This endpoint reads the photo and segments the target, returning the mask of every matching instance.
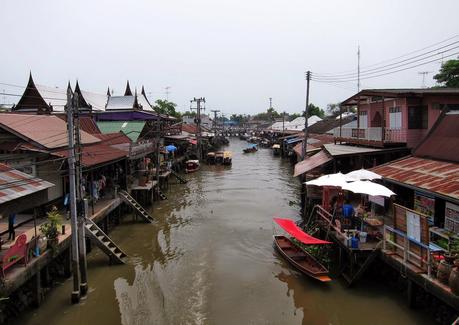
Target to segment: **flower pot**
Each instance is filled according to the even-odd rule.
[[[446,262],[446,260],[442,260],[439,265],[438,268],[437,273],[437,277],[439,281],[445,284],[448,284],[450,275],[452,269],[452,265]]]

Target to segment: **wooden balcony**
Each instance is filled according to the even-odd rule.
[[[391,129],[379,127],[359,128],[352,128],[344,127],[340,129],[337,127],[334,131],[335,142],[342,142],[378,147],[402,145],[406,144],[407,140],[407,129]]]

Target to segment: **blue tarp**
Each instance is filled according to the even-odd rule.
[[[173,145],[170,145],[166,146],[167,153],[168,152],[173,152],[177,150],[177,147]]]
[[[288,144],[293,144],[299,142],[303,140],[302,138],[296,138],[292,139],[287,139],[286,142]]]
[[[255,147],[256,149],[257,145],[258,144],[250,143],[248,145],[249,148],[254,148]]]

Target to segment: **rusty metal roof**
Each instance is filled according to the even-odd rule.
[[[103,143],[99,143],[85,146],[82,149],[81,160],[83,167],[92,167],[116,161],[127,157],[128,152],[113,147],[109,144]],[[61,150],[52,154],[54,155],[67,158],[68,156],[68,149],[64,150]]]
[[[333,159],[329,156],[328,156],[326,152],[322,150],[316,154],[296,164],[294,168],[294,177],[301,175],[305,173],[326,163]]]
[[[0,204],[43,190],[54,186],[54,184],[28,174],[21,172],[6,165],[0,163]]]
[[[100,134],[101,132],[98,127],[94,119],[88,116],[84,116],[79,118],[80,125],[80,129],[92,135]]]
[[[53,149],[68,146],[67,126],[66,122],[56,116],[48,115],[37,115],[10,113],[0,113],[0,127],[12,133],[26,141],[31,142],[35,145],[49,149]],[[81,130],[81,141],[83,144],[87,144],[99,142],[100,140],[93,136]]]
[[[436,193],[459,201],[459,164],[411,156],[372,168],[371,170],[381,175],[387,180],[415,187],[426,191]]]

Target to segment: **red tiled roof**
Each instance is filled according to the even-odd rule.
[[[99,134],[94,134],[94,136],[101,140],[106,144],[113,145],[131,143],[131,139],[122,132],[117,132],[113,133]]]
[[[454,162],[459,162],[459,113],[450,112],[443,116],[437,123],[425,139],[415,151],[414,155],[418,157],[423,157],[449,161]]]
[[[196,134],[197,130],[197,126],[194,124],[184,124],[186,123],[182,124],[182,131],[187,132],[192,134]]]
[[[413,186],[427,191],[436,193],[459,200],[459,164],[440,161],[416,157],[409,157],[394,161],[370,169],[388,180]]]
[[[10,113],[0,113],[0,127],[27,141],[48,149],[53,149],[68,146],[67,125],[63,120],[55,116],[45,115],[37,115]],[[86,144],[99,142],[100,140],[81,130],[81,142]]]

